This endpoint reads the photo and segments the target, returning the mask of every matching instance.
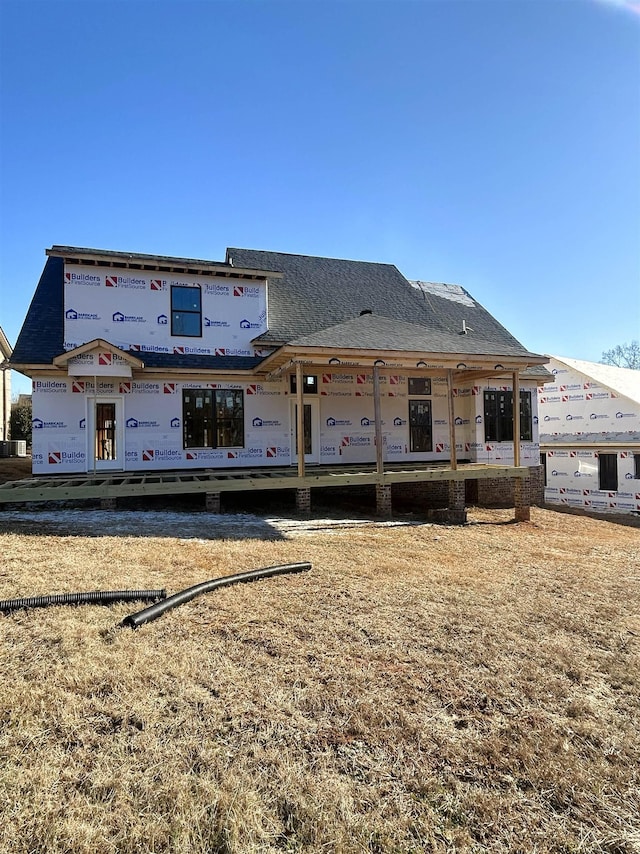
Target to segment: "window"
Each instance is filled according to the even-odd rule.
[[[429,452],[433,450],[432,433],[431,401],[427,400],[409,400],[409,414],[410,452]]]
[[[236,390],[221,390],[196,389],[183,391],[183,402],[184,448],[193,448],[244,447],[244,405],[243,392]]]
[[[485,442],[513,442],[513,391],[484,391],[484,400]],[[520,391],[520,441],[532,441],[532,424],[531,391]]]
[[[640,480],[640,453],[634,453],[634,477],[636,480]]]
[[[408,377],[408,391],[410,395],[431,395],[431,378],[415,377]]]
[[[201,337],[202,333],[201,292],[200,287],[171,286],[171,332],[172,336]]]
[[[598,458],[599,482],[599,489],[606,491],[617,491],[618,487],[617,458],[617,453],[599,453]]]
[[[315,375],[303,375],[303,394],[317,394],[318,389],[317,376]],[[297,385],[296,376],[294,373],[290,378],[290,390],[292,394],[297,394]]]

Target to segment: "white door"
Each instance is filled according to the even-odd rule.
[[[99,397],[88,401],[89,408],[88,417],[89,460],[91,467],[97,471],[114,470],[124,470],[124,434],[122,416],[122,399],[114,397]]]
[[[317,400],[310,401],[305,400],[303,404],[303,412],[305,463],[319,463],[319,409]],[[296,401],[292,401],[291,406],[291,457],[292,463],[297,463],[298,459],[297,447],[297,416],[298,406]]]

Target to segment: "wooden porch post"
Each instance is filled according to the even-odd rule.
[[[381,411],[380,382],[379,366],[374,364],[373,371],[374,409],[376,452],[376,471],[380,478],[376,486],[376,511],[378,516],[382,518],[392,518],[392,489],[390,484],[386,484],[381,480],[384,472],[383,451],[383,437]]]
[[[299,477],[304,477],[305,473],[305,455],[304,450],[305,446],[304,437],[304,418],[303,395],[303,366],[299,361],[296,365],[296,388],[297,410],[297,442],[298,474]]]
[[[374,365],[373,370],[374,411],[376,450],[376,470],[379,475],[383,475],[383,438],[381,412],[380,387],[380,383],[379,366]]]
[[[512,383],[513,393],[513,432],[514,454],[514,466],[520,467],[520,436],[521,432],[520,423],[520,395],[519,372],[514,370]]]
[[[448,403],[449,421],[450,451],[451,470],[457,470],[457,457],[455,433],[453,387],[453,372],[450,368],[447,372]]]

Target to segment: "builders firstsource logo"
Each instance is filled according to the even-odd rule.
[[[87,286],[91,287],[100,286],[102,282],[101,277],[96,275],[70,272],[65,272],[65,284]]]
[[[86,454],[82,451],[69,451],[54,449],[56,450],[49,450],[47,458],[49,465],[70,464],[80,464],[85,462]]]
[[[67,383],[62,381],[51,381],[35,380],[33,383],[33,387],[34,393],[67,393]]]
[[[155,462],[176,461],[182,459],[182,452],[174,449],[150,448],[142,450],[142,462]]]
[[[255,298],[259,297],[260,293],[260,288],[253,286],[243,286],[235,285],[233,288],[233,296],[236,297],[251,298]]]
[[[128,276],[107,276],[105,282],[105,286],[112,288],[143,290],[147,290],[147,283],[144,279]]]

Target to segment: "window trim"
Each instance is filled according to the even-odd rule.
[[[318,395],[318,375],[311,375],[303,374],[303,395]],[[297,394],[297,381],[296,374],[290,374],[290,394],[295,395]],[[307,387],[307,381],[312,379],[311,388]]]
[[[240,389],[217,389],[194,388],[182,390],[183,446],[183,450],[234,448],[245,448],[245,406],[244,391]],[[200,394],[208,398],[208,405],[211,411],[210,420],[210,442],[206,444],[193,441],[189,441],[187,430],[191,424],[191,420],[188,416],[186,398],[190,394],[194,396]],[[233,419],[223,419],[219,413],[218,402],[218,394],[229,394],[240,397],[241,415],[236,419],[239,423],[235,426],[240,430],[241,444],[226,444],[220,442],[220,423],[224,420],[228,421]],[[199,434],[195,439],[206,438]]]
[[[426,396],[430,396],[432,393],[432,382],[430,377],[407,377],[407,389],[408,395],[415,397]],[[423,391],[417,391],[412,389],[412,385],[419,383],[424,383],[427,390]]]
[[[613,492],[617,492],[619,483],[618,470],[618,453],[598,452],[598,482],[600,491]],[[602,463],[606,459],[607,465],[603,467]],[[610,482],[606,478],[611,478]]]
[[[513,443],[513,390],[507,390],[485,389],[483,399],[484,439],[486,443]],[[532,392],[528,389],[520,390],[520,442],[533,442],[533,435]],[[509,416],[501,416],[498,404],[496,416],[487,417],[489,399],[490,395],[504,396],[506,404],[509,408]],[[495,420],[496,438],[490,438],[487,431],[489,422]]]
[[[432,401],[421,398],[416,399],[408,399],[408,411],[409,445],[409,453],[432,453],[434,448],[433,435],[433,408]],[[423,406],[428,406],[429,418],[429,448],[414,449],[414,440],[413,427],[418,425],[414,425],[412,421],[412,404],[419,404]]]
[[[171,285],[170,305],[171,325],[171,337],[179,337],[202,338],[202,290],[200,285],[193,286],[185,285]],[[178,291],[188,291],[197,291],[199,300],[199,310],[174,309],[174,293]],[[178,332],[174,331],[174,315],[186,315],[198,317],[198,327],[199,331],[195,333]]]

